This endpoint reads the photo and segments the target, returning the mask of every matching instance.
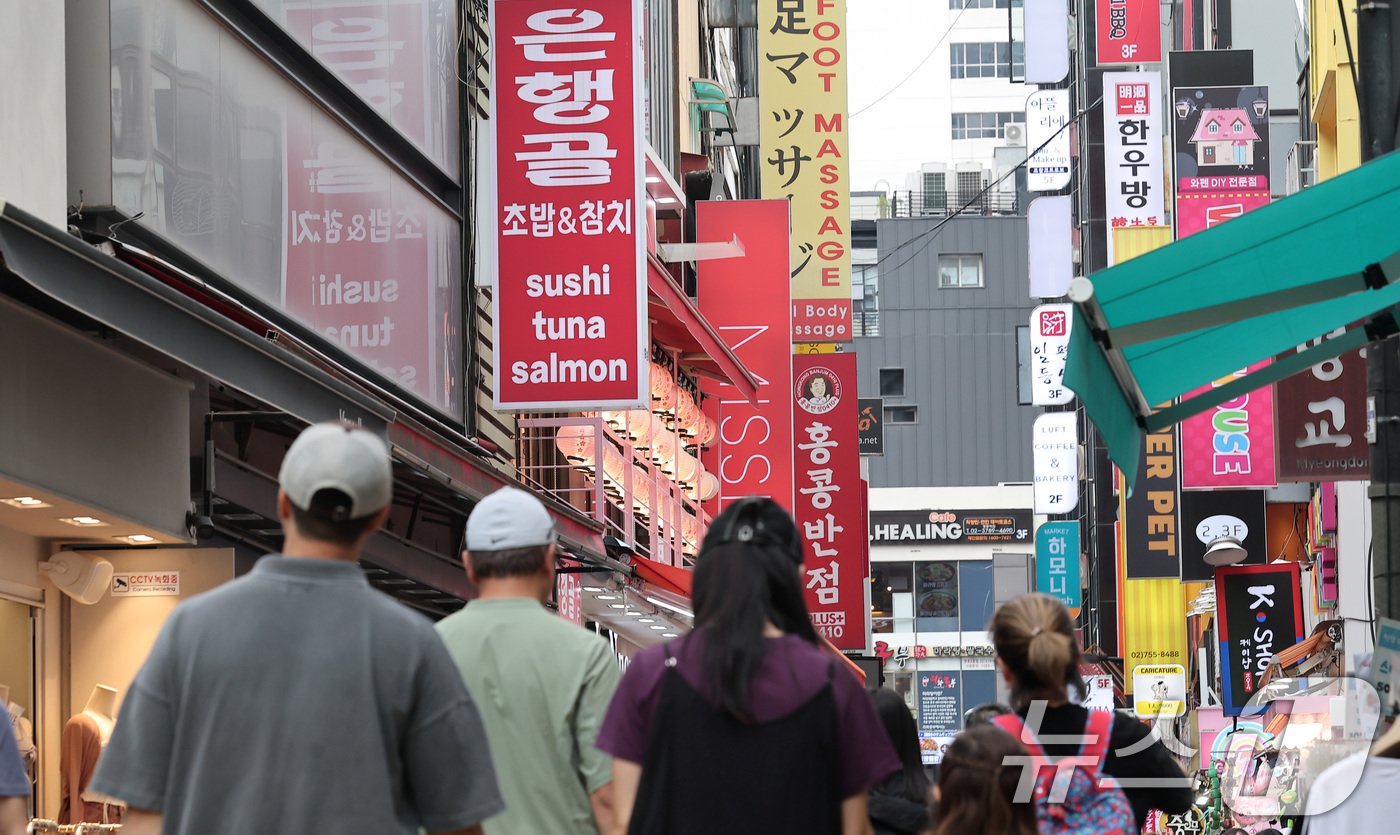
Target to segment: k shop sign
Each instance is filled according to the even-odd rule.
[[[494,0],[493,103],[497,161],[497,274],[493,295],[495,408],[505,410],[567,411],[641,406],[648,400],[644,176],[641,77],[641,4],[623,0],[596,0],[570,5],[542,0]]]

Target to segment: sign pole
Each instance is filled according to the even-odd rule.
[[[1393,335],[1371,344],[1367,352],[1367,405],[1371,479],[1370,494],[1373,532],[1375,617],[1400,618],[1400,421],[1400,341]],[[1357,10],[1357,39],[1360,88],[1358,92],[1361,126],[1361,159],[1367,162],[1396,148],[1396,87],[1393,76],[1394,46],[1393,18],[1390,2],[1376,0],[1360,4]]]

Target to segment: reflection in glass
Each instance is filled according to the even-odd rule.
[[[140,0],[112,0],[113,201],[118,208],[181,247],[263,303],[286,312],[357,357],[391,383],[453,417],[461,417],[461,225],[309,101],[195,4]]]

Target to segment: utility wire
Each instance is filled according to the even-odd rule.
[[[1024,166],[1073,124],[1101,105],[1103,100],[1102,96],[1070,119],[1040,145],[1030,152],[1025,159],[986,186],[976,195],[929,229],[900,244],[878,259],[874,266],[878,269],[883,263],[902,249],[923,240],[923,245],[894,267],[891,272],[900,269],[927,249],[937,237],[941,230],[947,223],[963,214],[971,207],[979,203],[986,194]]]
[[[895,92],[912,78],[933,56],[948,37],[964,13],[971,4],[972,0],[964,0],[964,4],[959,9],[958,13],[951,22],[943,34],[929,51],[907,75],[892,87],[873,101],[851,114],[846,118],[852,119],[874,107]]]

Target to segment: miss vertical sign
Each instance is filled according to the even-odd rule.
[[[640,4],[625,0],[595,0],[572,6],[541,0],[496,0],[494,20],[493,119],[497,152],[497,265],[492,305],[495,328],[494,391],[496,409],[561,411],[639,406],[647,401],[644,239],[641,96]]]

